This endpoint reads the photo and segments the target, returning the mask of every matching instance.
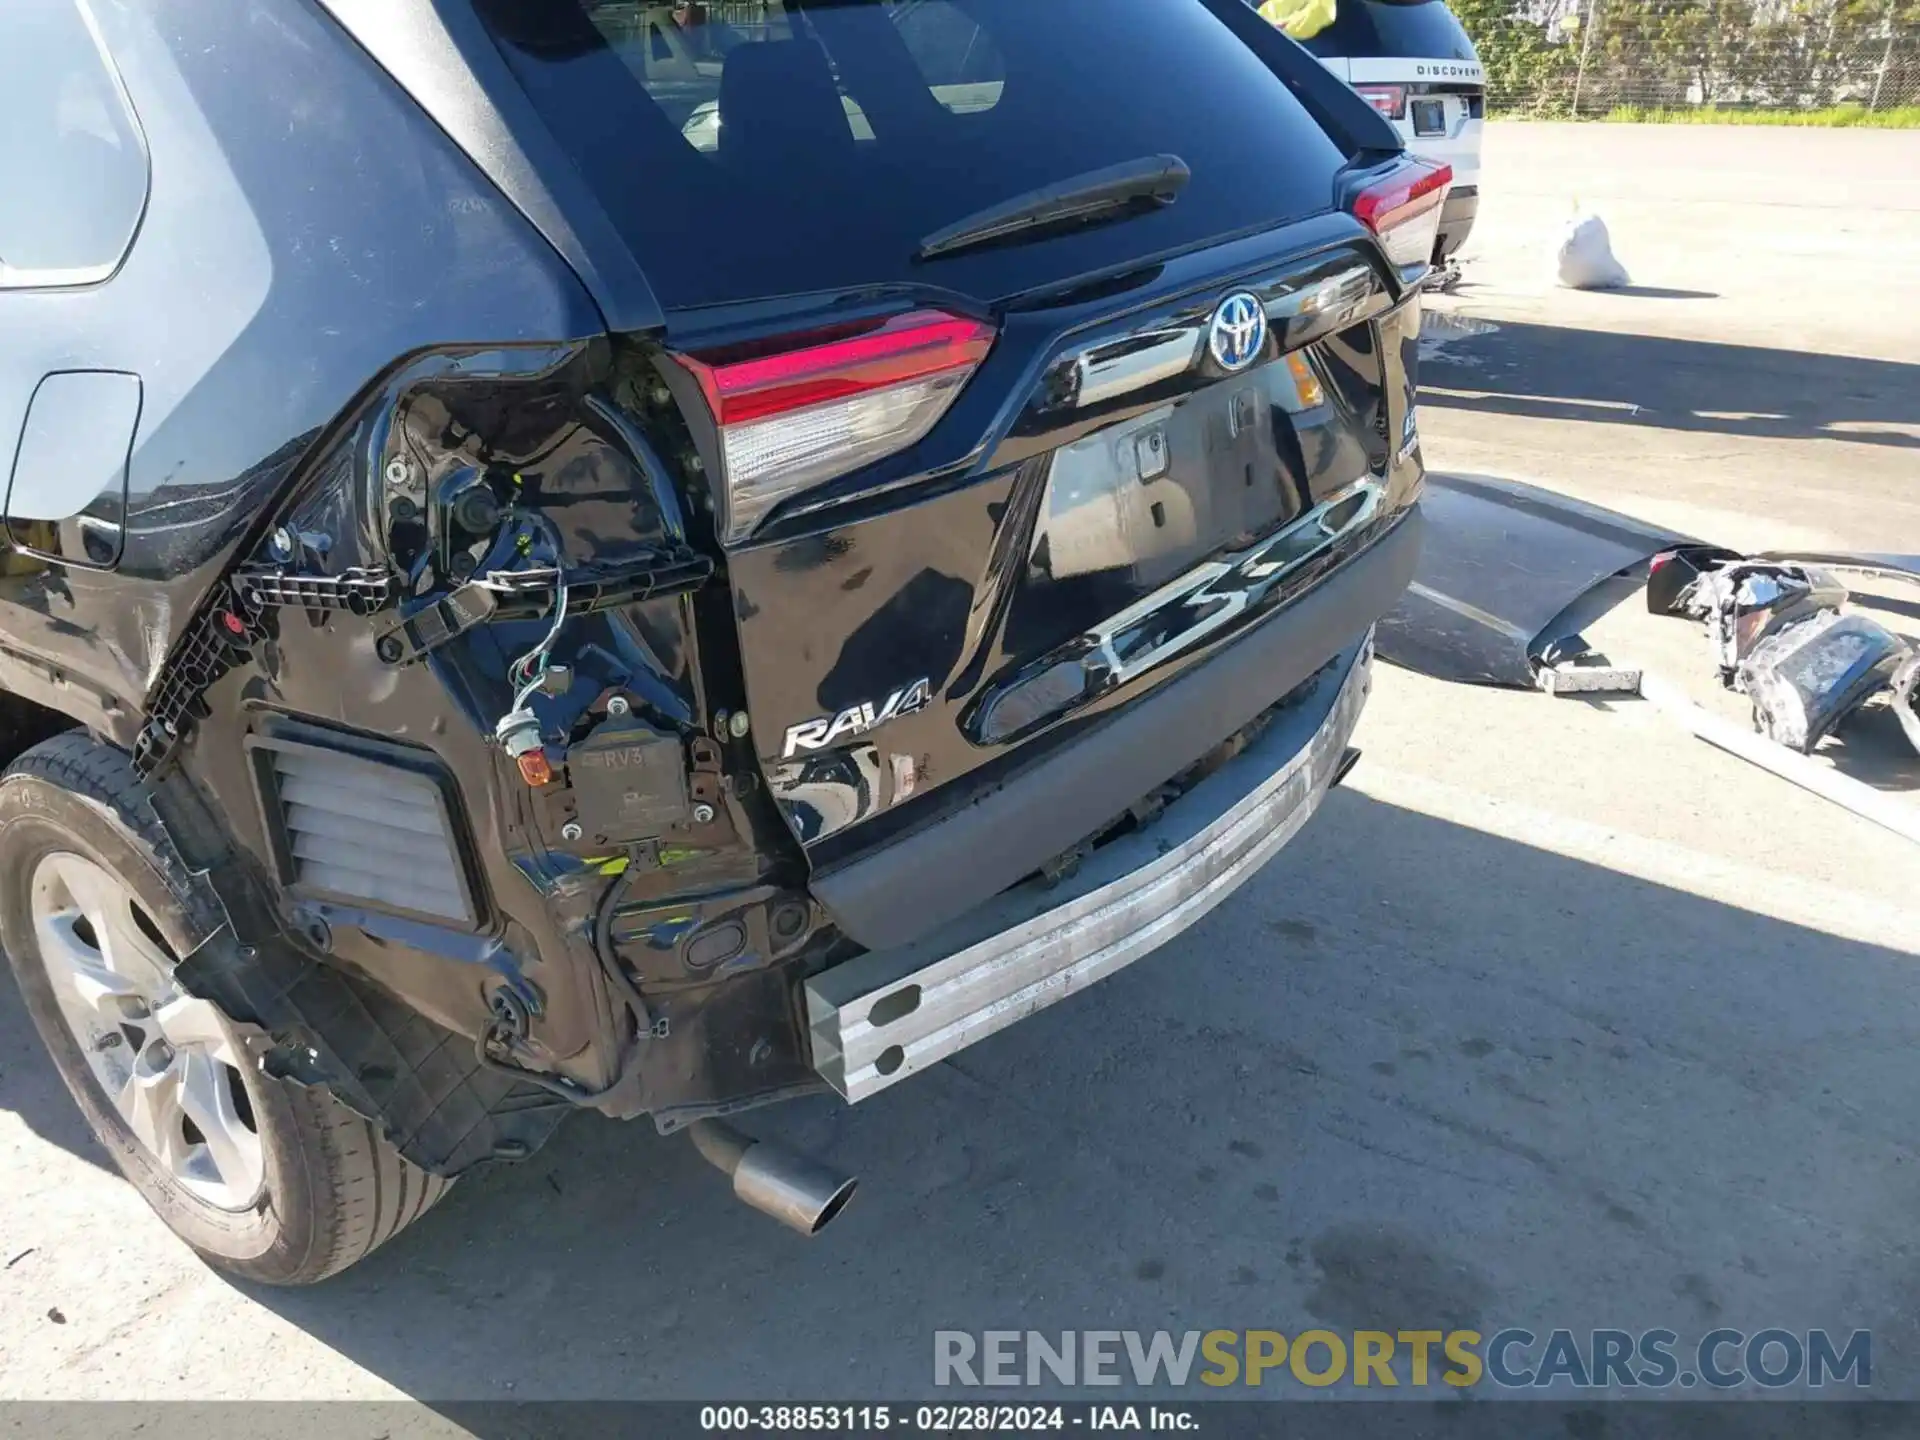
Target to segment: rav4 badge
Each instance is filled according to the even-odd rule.
[[[870,701],[851,706],[835,715],[811,719],[792,726],[785,733],[783,758],[791,758],[800,752],[821,750],[843,738],[865,734],[888,721],[923,710],[931,701],[931,679],[923,678],[895,691],[879,707]]]

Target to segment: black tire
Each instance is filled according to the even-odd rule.
[[[158,821],[144,786],[126,755],[76,731],[42,742],[21,756],[0,780],[0,935],[35,1026],[94,1133],[162,1220],[210,1264],[241,1277],[274,1285],[313,1284],[360,1261],[430,1209],[453,1184],[407,1163],[374,1127],[323,1091],[269,1078],[255,1069],[242,1076],[265,1161],[265,1182],[251,1209],[217,1209],[188,1190],[138,1141],[100,1084],[58,1006],[30,915],[29,881],[40,858],[56,850],[80,853],[122,880],[175,957],[188,952],[213,901],[194,882]]]

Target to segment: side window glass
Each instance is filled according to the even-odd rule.
[[[0,45],[0,238],[0,289],[85,284],[108,278],[125,257],[147,200],[148,159],[134,114],[82,0],[6,0],[5,40]]]

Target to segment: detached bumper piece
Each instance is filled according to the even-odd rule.
[[[1653,556],[1646,605],[1654,614],[1689,615],[1704,621],[1714,668],[1723,685],[1750,698],[1755,735],[1696,705],[1677,688],[1650,675],[1642,679],[1641,694],[1701,738],[1919,844],[1920,812],[1896,796],[1845,770],[1810,758],[1821,742],[1884,693],[1910,745],[1920,751],[1920,722],[1913,705],[1920,685],[1920,658],[1908,641],[1867,615],[1840,609],[1853,598],[1831,569],[1920,583],[1920,567],[1909,557],[1830,554],[1749,558],[1714,547],[1689,544]],[[1853,760],[1872,762],[1873,741],[1864,734]]]
[[[1031,880],[983,905],[937,935],[897,951],[871,952],[818,975],[805,986],[814,1066],[845,1099],[857,1102],[1121,969],[1194,924],[1242,884],[1298,832],[1336,781],[1371,682],[1371,640],[1343,653],[1295,693],[1245,749],[1167,806],[1152,823],[1094,850],[1071,880],[1051,888]]]
[[[1752,699],[1757,727],[1776,742],[1809,754],[1840,720],[1890,684],[1910,652],[1900,638],[1867,617],[1828,610],[1793,624],[1764,638],[1740,665],[1739,685]]]
[[[1911,668],[1913,653],[1906,641],[1866,615],[1841,612],[1850,592],[1831,572],[1812,563],[1674,551],[1655,557],[1648,604],[1655,613],[1685,613],[1704,620],[1715,669],[1724,685],[1751,698],[1756,730],[1778,743],[1805,755],[1868,700],[1890,689],[1896,713],[1902,709],[1901,679]],[[1672,571],[1692,572],[1692,578],[1676,590],[1659,582]]]
[[[1920,653],[1907,659],[1894,676],[1892,684],[1893,707],[1903,730],[1916,752],[1920,752]]]

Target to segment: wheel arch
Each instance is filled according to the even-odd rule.
[[[43,741],[87,723],[82,716],[45,704],[6,688],[0,688],[0,769],[7,767],[28,750]]]

